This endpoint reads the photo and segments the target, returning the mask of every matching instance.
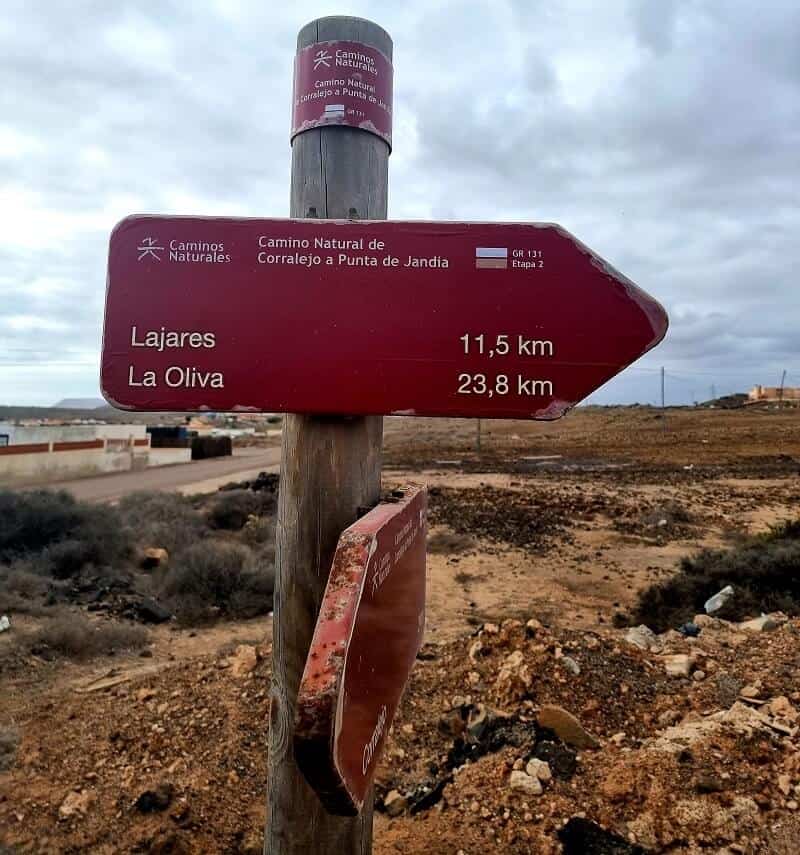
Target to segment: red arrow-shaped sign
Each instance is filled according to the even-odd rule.
[[[101,383],[108,402],[127,410],[269,411],[555,419],[658,343],[667,331],[667,316],[660,305],[559,226],[548,224],[513,224],[231,219],[134,216],[123,221],[111,236]]]

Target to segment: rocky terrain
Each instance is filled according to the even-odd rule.
[[[577,413],[554,425],[493,424],[478,456],[471,424],[394,421],[387,423],[385,485],[417,479],[431,486],[427,638],[392,729],[376,780],[375,853],[478,855],[485,853],[795,853],[800,851],[800,607],[782,578],[797,575],[795,529],[778,523],[800,517],[800,416],[786,412],[669,411],[667,434],[654,411],[630,409]],[[0,850],[23,853],[259,853],[263,842],[271,659],[271,619],[205,611],[195,626],[177,617],[142,624],[138,574],[101,594],[71,580],[58,589],[69,592],[54,607],[95,627],[144,627],[134,646],[125,635],[82,657],[52,654],[22,642],[50,621],[48,607],[11,616],[11,628],[0,635]],[[243,519],[190,532],[265,556],[263,536],[273,525],[270,502],[254,515],[245,502]],[[698,583],[668,589],[687,598],[678,612],[641,593],[701,565],[680,561],[710,546],[723,558]],[[768,601],[747,568],[766,565],[774,557],[782,611],[761,617],[751,604]],[[702,600],[732,566],[738,597],[711,616],[704,614]],[[238,501],[211,498],[210,504],[181,510],[181,525],[210,525],[222,506],[230,519]],[[169,524],[136,548],[163,549]],[[154,583],[143,592],[159,606],[162,587]],[[170,555],[151,558],[169,568]],[[725,562],[736,550],[745,562]]]

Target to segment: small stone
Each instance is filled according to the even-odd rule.
[[[553,705],[545,705],[541,709],[537,718],[539,725],[553,731],[565,743],[579,749],[600,747],[598,741],[587,731],[583,727],[578,719],[573,715],[559,706]]]
[[[524,770],[525,766],[525,762],[522,758],[517,758],[514,762],[512,768],[515,771],[519,771]]]
[[[687,654],[674,654],[662,656],[666,672],[669,676],[680,677],[687,677],[691,674],[692,660]]]
[[[692,677],[694,681],[699,682],[703,681],[706,677],[706,673],[702,670],[698,670],[693,673]]]
[[[781,625],[771,616],[762,614],[760,617],[739,623],[738,628],[742,630],[755,633],[772,631],[777,629]]]
[[[783,774],[778,777],[778,787],[781,792],[786,796],[790,795],[792,791],[791,779],[789,775]]]
[[[385,797],[383,801],[384,809],[388,816],[395,817],[405,812],[408,806],[408,799],[398,791],[393,788]]]
[[[72,791],[67,794],[59,808],[59,820],[67,820],[73,817],[77,814],[84,816],[87,812],[92,800],[92,796],[90,792],[86,791]]]
[[[676,724],[681,718],[681,713],[677,710],[671,709],[663,712],[658,716],[657,723],[662,729]]]
[[[156,696],[157,693],[155,689],[146,687],[140,689],[136,692],[136,696],[137,700],[142,701],[146,701],[151,699]]]
[[[528,795],[541,795],[543,791],[541,782],[537,777],[533,777],[522,771],[512,771],[510,779],[510,788],[515,791],[522,792]]]
[[[760,694],[761,690],[760,682],[755,684],[744,686],[740,691],[740,696],[744,698],[758,698]]]
[[[548,763],[537,758],[533,758],[528,761],[524,771],[530,776],[538,778],[542,782],[549,782],[552,778],[552,773]]]
[[[527,621],[526,626],[526,635],[529,637],[534,637],[537,633],[543,629],[542,625],[536,618],[532,618]]]
[[[239,645],[230,659],[231,673],[234,677],[243,677],[253,672],[258,664],[258,659],[255,646],[247,645]]]
[[[798,802],[795,800],[791,800],[787,802],[786,806],[789,810],[793,811],[797,811],[798,809]]]
[[[621,745],[625,741],[626,735],[624,732],[620,732],[611,736],[610,741],[617,745]]]
[[[626,634],[624,638],[626,642],[643,650],[647,651],[657,648],[661,646],[657,636],[650,628],[643,624],[636,627],[631,627]]]
[[[469,659],[474,663],[478,661],[477,660],[484,648],[483,644],[480,640],[476,640],[470,647],[468,654]]]
[[[786,696],[777,696],[770,701],[769,706],[769,712],[774,715],[786,718],[795,719],[797,716],[797,712]]]
[[[564,656],[559,660],[562,667],[568,672],[574,676],[580,675],[581,671],[579,664],[572,658],[568,656]]]
[[[506,658],[501,667],[495,682],[495,688],[499,696],[506,701],[520,700],[528,691],[532,682],[532,675],[525,661],[522,651],[516,649]]]

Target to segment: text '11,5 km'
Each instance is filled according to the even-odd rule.
[[[123,409],[166,411],[251,411],[555,419],[662,340],[668,322],[661,306],[560,227],[552,224],[516,224],[239,219],[133,216],[121,222],[111,236],[101,384],[108,401]]]

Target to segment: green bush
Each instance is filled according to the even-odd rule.
[[[679,573],[665,582],[650,586],[640,594],[634,617],[635,623],[643,623],[659,633],[678,626],[703,610],[704,602],[727,585],[732,585],[736,593],[714,616],[730,620],[740,620],[765,612],[780,610],[792,615],[800,614],[800,522],[788,522],[772,528],[767,534],[754,537],[731,549],[705,549],[695,556],[682,559]]]
[[[191,546],[180,553],[166,570],[160,594],[162,599],[173,611],[180,622],[190,624],[208,621],[220,616],[229,617],[248,617],[267,612],[272,608],[274,584],[274,568],[265,562],[258,561],[248,546],[210,538],[203,543]]]

